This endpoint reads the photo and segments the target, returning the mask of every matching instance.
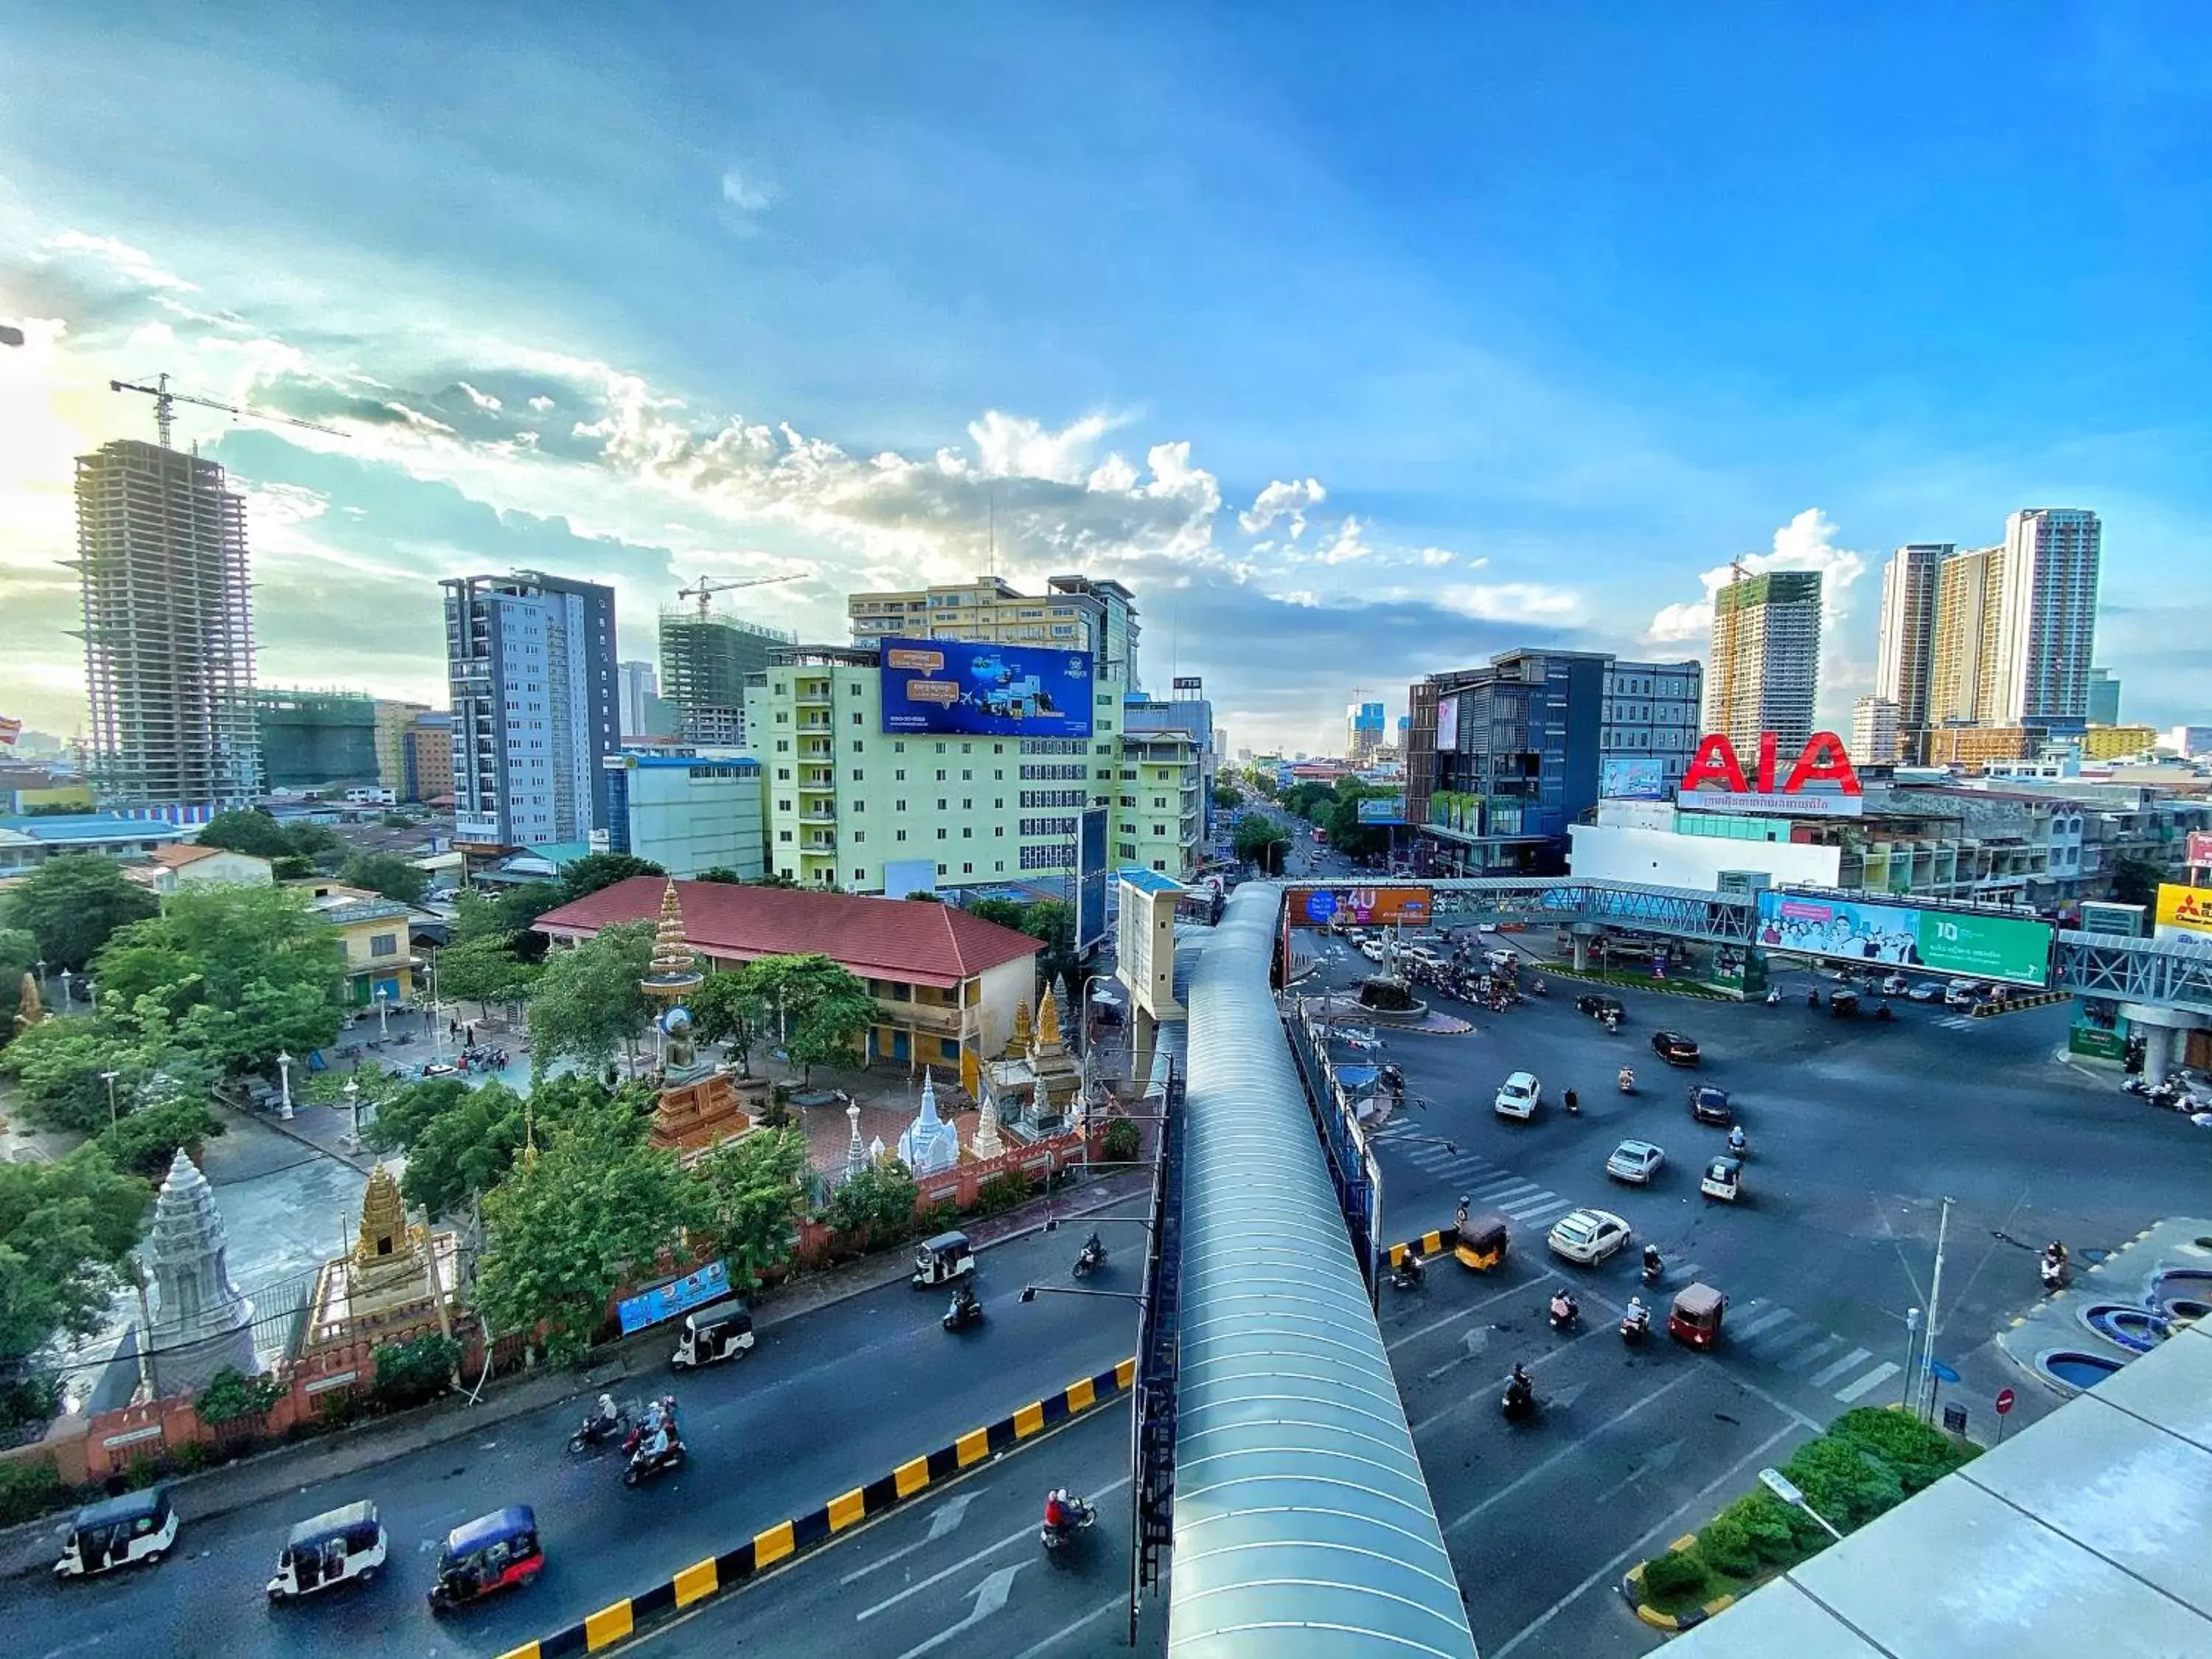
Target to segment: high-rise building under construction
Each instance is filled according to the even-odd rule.
[[[1775,571],[1741,576],[1716,592],[1711,651],[1705,684],[1706,731],[1725,734],[1740,756],[1753,753],[1764,732],[1775,732],[1778,748],[1786,752],[1803,745],[1813,728],[1818,690],[1823,579],[1818,571]]]
[[[89,767],[100,804],[113,809],[191,820],[251,800],[261,770],[253,702],[254,655],[244,501],[226,488],[224,468],[191,453],[135,441],[116,441],[76,460],[78,546],[89,712]]]
[[[797,644],[797,635],[726,616],[686,606],[665,607],[659,617],[659,696],[680,710],[681,738],[691,744],[740,747],[745,743],[744,702],[746,678],[765,672],[772,653]]]

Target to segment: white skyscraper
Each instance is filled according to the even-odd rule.
[[[2100,558],[2101,527],[2097,514],[2084,509],[2046,508],[2017,510],[2008,517],[2002,590],[1996,618],[1992,720],[2002,724],[2045,719],[2081,720],[2087,719]]]
[[[1909,731],[1929,724],[1929,690],[1932,673],[1940,565],[1956,550],[1954,544],[1916,544],[1899,547],[1884,566],[1880,605],[1879,642],[1875,695],[1896,705],[1898,725]]]
[[[648,735],[647,718],[650,708],[659,694],[654,665],[648,661],[631,660],[618,664],[620,714],[620,734],[625,738],[641,738]]]
[[[1899,715],[1896,702],[1879,696],[1858,697],[1854,705],[1850,754],[1861,764],[1887,764],[1897,760]]]

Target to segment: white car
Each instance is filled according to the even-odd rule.
[[[1586,1266],[1595,1266],[1629,1245],[1633,1237],[1628,1224],[1618,1215],[1597,1209],[1577,1209],[1561,1218],[1551,1230],[1547,1240],[1551,1251],[1570,1261]]]
[[[1972,1008],[1987,995],[1990,988],[1982,981],[1967,979],[1958,979],[1949,982],[1943,999],[1945,1006],[1954,1008]]]
[[[1522,1120],[1533,1120],[1541,1099],[1541,1085],[1534,1074],[1523,1071],[1516,1071],[1510,1075],[1495,1097],[1494,1110],[1498,1116]]]
[[[1605,1171],[1609,1177],[1638,1185],[1648,1184],[1666,1161],[1663,1150],[1656,1145],[1644,1140],[1631,1139],[1620,1144],[1607,1159]]]
[[[1358,945],[1358,952],[1372,963],[1380,963],[1384,960],[1385,948],[1382,941],[1371,938],[1362,939]]]

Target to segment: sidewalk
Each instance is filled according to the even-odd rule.
[[[454,1395],[397,1417],[368,1422],[294,1445],[270,1449],[230,1465],[166,1482],[186,1516],[198,1521],[251,1507],[318,1482],[345,1477],[599,1389],[616,1380],[660,1368],[669,1342],[668,1328],[661,1326],[600,1349],[581,1367],[531,1370],[489,1385],[477,1405]],[[763,1330],[826,1306],[902,1281],[912,1270],[911,1255],[899,1247],[794,1279],[762,1295],[755,1304],[756,1328]],[[1065,1222],[1116,1206],[1146,1190],[1149,1176],[1136,1171],[1091,1183],[1076,1194],[1036,1201],[999,1216],[978,1219],[963,1228],[980,1250],[1043,1231],[1048,1218]],[[0,1531],[0,1578],[47,1571],[56,1554],[53,1536],[64,1516],[58,1512]]]

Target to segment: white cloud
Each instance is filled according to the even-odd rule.
[[[555,400],[548,396],[539,395],[530,398],[527,401],[527,405],[533,412],[543,413],[549,412],[556,407]]]
[[[1047,429],[1041,422],[991,410],[967,428],[975,445],[982,474],[995,477],[1019,476],[1077,483],[1093,475],[1089,458],[1091,450],[1113,423],[1103,415],[1087,416],[1055,432]],[[1126,469],[1118,454],[1109,459]]]
[[[1850,613],[1852,586],[1869,567],[1863,554],[1834,545],[1837,527],[1818,507],[1802,511],[1773,533],[1771,552],[1748,554],[1735,562],[1748,574],[1776,570],[1817,570],[1822,574],[1824,637],[1833,639],[1837,624]],[[1709,639],[1715,594],[1733,579],[1735,565],[1723,564],[1700,573],[1703,596],[1699,600],[1668,605],[1656,613],[1644,635],[1654,643]]]
[[[116,272],[144,289],[185,292],[198,291],[195,284],[160,266],[149,253],[118,239],[87,233],[70,227],[45,240],[44,248],[58,252],[84,254],[108,265]]]
[[[720,194],[725,204],[744,214],[757,214],[768,209],[777,197],[774,186],[764,180],[748,179],[740,169],[733,167],[725,171],[720,179]]]
[[[465,380],[457,381],[458,387],[478,409],[489,412],[499,412],[503,407],[501,398],[483,392]]]
[[[1579,590],[1535,583],[1510,582],[1494,584],[1447,584],[1428,591],[1425,594],[1434,604],[1477,620],[1565,626],[1579,623],[1584,614],[1584,598]]]
[[[1426,567],[1437,568],[1451,564],[1457,556],[1451,550],[1436,547],[1427,547],[1420,550],[1416,556],[1420,564]],[[1469,562],[1469,568],[1480,568],[1487,563],[1486,558]]]
[[[1290,519],[1290,534],[1294,540],[1306,527],[1305,508],[1324,501],[1328,492],[1316,478],[1309,477],[1302,481],[1272,481],[1259,492],[1250,509],[1239,514],[1238,524],[1249,534],[1261,534],[1282,517]]]

